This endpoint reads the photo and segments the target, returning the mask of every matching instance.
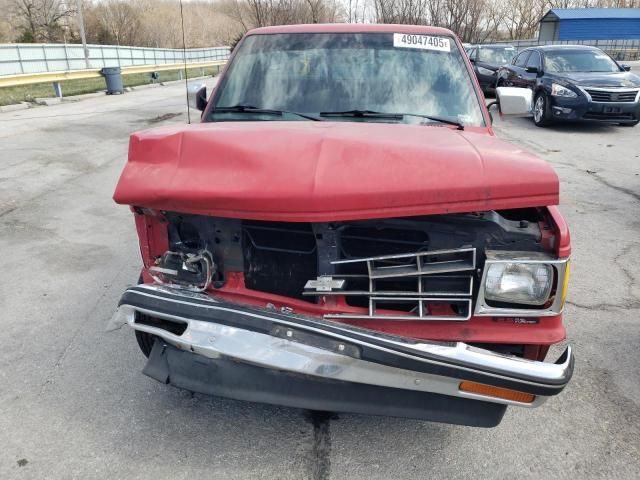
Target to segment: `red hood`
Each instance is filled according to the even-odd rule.
[[[452,128],[346,122],[225,122],[160,128],[132,134],[128,160],[113,197],[117,203],[188,213],[252,219],[288,221],[330,221],[475,211],[554,205],[558,203],[559,186],[556,174],[547,163],[486,133],[456,130]]]

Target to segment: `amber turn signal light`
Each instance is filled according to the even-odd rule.
[[[496,387],[479,383],[467,381],[462,381],[459,386],[459,390],[462,391],[480,395],[508,400],[523,403],[532,403],[535,399],[535,395],[509,389]]]
[[[568,285],[570,273],[570,261],[567,261],[562,288],[561,299],[561,307],[564,307],[565,302],[568,290]]]

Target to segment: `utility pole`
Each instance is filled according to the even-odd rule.
[[[83,16],[82,9],[82,0],[76,0],[77,6],[78,18],[80,34],[82,43],[86,67],[87,69],[91,68],[89,60],[89,52],[87,47]]]

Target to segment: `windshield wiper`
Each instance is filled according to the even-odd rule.
[[[403,114],[381,112],[369,110],[352,109],[354,110],[338,111],[333,111],[321,112],[318,114],[322,117],[350,117],[363,118],[367,117],[372,118],[394,118],[401,119],[403,116]]]
[[[442,123],[456,126],[460,130],[464,130],[464,124],[458,121],[446,118],[440,117],[421,114],[405,113],[404,116],[413,116],[423,118],[440,123]]]
[[[314,121],[324,121],[321,118],[303,113],[285,110],[269,109],[248,105],[238,104],[238,105],[223,107],[214,107],[213,113],[217,112],[252,113],[274,115],[290,114]]]
[[[337,117],[376,118],[383,118],[400,119],[406,116],[411,116],[423,118],[440,123],[442,123],[456,126],[460,130],[464,130],[464,126],[461,122],[450,119],[440,117],[421,114],[407,113],[395,113],[381,112],[369,110],[361,110],[355,109],[353,110],[326,112],[320,112],[319,116],[326,117],[330,117],[332,116]]]

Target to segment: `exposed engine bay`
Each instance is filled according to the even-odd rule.
[[[170,248],[151,270],[156,280],[200,286],[201,291],[209,287],[223,288],[228,274],[241,273],[247,289],[315,303],[328,296],[342,296],[347,306],[368,309],[360,313],[352,311],[348,318],[397,320],[418,319],[466,320],[470,318],[487,252],[511,251],[541,253],[549,250],[553,239],[550,223],[543,208],[330,223],[294,223],[255,221],[169,213],[165,213]]]

